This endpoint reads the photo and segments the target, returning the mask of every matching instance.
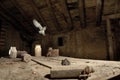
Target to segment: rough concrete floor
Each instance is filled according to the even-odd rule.
[[[49,69],[45,68],[46,67],[41,66],[38,64],[32,61],[28,63],[22,62],[21,59],[17,58],[15,59],[3,58],[4,57],[0,58],[0,80],[46,80],[48,79],[44,78],[45,74],[50,72]]]

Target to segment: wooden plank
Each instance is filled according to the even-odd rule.
[[[79,9],[80,21],[82,27],[86,27],[87,26],[86,19],[86,13],[85,4],[85,0],[78,0],[78,2],[79,6],[78,4]]]
[[[62,29],[56,17],[55,11],[54,10],[52,6],[51,0],[46,0],[46,2],[50,11],[50,15],[51,19],[53,22],[55,26],[58,31],[61,31]]]
[[[68,71],[71,70],[83,69],[85,65],[86,66],[92,66],[95,71],[95,72],[91,74],[91,78],[90,76],[87,80],[105,80],[109,79],[118,75],[120,75],[120,68],[119,70],[120,66],[120,62],[112,61],[97,60],[83,59],[73,58],[67,57],[58,56],[60,57],[38,57],[40,58],[33,57],[32,60],[34,60],[40,64],[44,64],[42,65],[46,66],[51,69],[52,72],[52,70],[55,71],[53,70],[57,71],[57,70],[61,72],[59,73],[63,73],[60,71],[64,70],[63,71],[67,72],[68,69]],[[65,59],[66,58],[71,62],[71,65],[67,66],[61,66],[61,60]]]
[[[0,46],[6,45],[4,44],[6,43],[1,43],[0,41]]]
[[[107,32],[108,44],[109,56],[110,60],[114,60],[114,51],[113,48],[114,50],[113,43],[114,43],[113,40],[113,34],[111,30],[111,26],[110,19],[107,19],[107,27],[106,25]]]
[[[96,23],[98,26],[101,25],[103,12],[104,4],[104,0],[97,0],[96,3],[97,3],[96,8]]]
[[[120,18],[120,13],[118,13],[114,14],[106,15],[102,16],[103,20],[110,19],[115,19]]]
[[[39,59],[32,58],[32,62],[33,61],[41,65],[51,69],[52,68],[51,65],[45,65],[48,64],[44,62],[39,60]]]

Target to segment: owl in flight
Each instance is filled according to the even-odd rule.
[[[44,37],[45,35],[46,26],[42,27],[42,25],[35,19],[33,19],[33,23],[37,29],[38,27],[39,29],[39,34],[42,34]]]

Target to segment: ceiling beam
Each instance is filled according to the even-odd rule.
[[[49,10],[51,19],[52,20],[55,26],[58,31],[61,31],[62,29],[59,22],[58,21],[56,17],[55,11],[54,10],[52,6],[51,0],[46,0],[46,2],[50,11]]]
[[[96,24],[97,26],[101,25],[103,12],[104,4],[104,0],[97,0],[96,3]]]
[[[35,27],[33,27],[32,21],[30,20],[23,9],[19,4],[17,1],[18,0],[10,0],[13,5],[18,9],[24,18],[27,22],[29,26],[28,28],[30,28],[31,32],[32,30],[34,34],[37,30]]]
[[[47,27],[48,28],[49,25],[48,24],[44,18],[41,12],[40,13],[40,8],[39,10],[37,6],[36,5],[36,4],[34,0],[30,0],[30,2],[29,2],[32,6],[32,7],[35,12],[36,16],[37,16],[39,21],[42,22],[42,25]],[[48,31],[50,31],[50,27],[49,30],[47,29],[46,32],[51,33]]]
[[[12,18],[4,13],[5,12],[0,11],[0,14],[1,18],[2,18],[13,26],[20,34],[24,34],[25,35],[30,39],[34,38],[28,33],[24,30],[23,29],[21,26],[21,25],[15,23],[17,22],[12,19],[14,18]],[[19,27],[18,28],[18,26],[19,26]]]
[[[102,16],[102,20],[111,19],[115,19],[120,18],[120,13],[118,13],[114,14],[106,15]]]
[[[41,20],[44,26],[48,26],[47,25],[46,21],[45,21],[43,16],[42,15],[40,11],[37,7],[34,0],[30,0],[30,5],[31,3],[32,7],[34,10],[39,19]]]
[[[80,17],[80,22],[82,27],[86,27],[87,26],[86,17],[86,11],[85,4],[85,0],[78,0],[78,4]]]
[[[25,31],[31,35],[34,35],[31,33],[32,32],[28,30],[24,27],[26,27],[20,20],[16,18],[14,14],[10,13],[10,11],[4,7],[4,4],[0,2],[0,10],[1,8],[2,12],[5,12],[3,13],[7,15],[11,18],[13,18],[11,19],[17,23],[14,24],[18,24],[22,26],[20,27],[25,30]],[[16,25],[16,27],[17,27],[17,26]]]
[[[71,15],[69,9],[68,11],[67,0],[60,0],[61,5],[63,10],[63,12],[65,15],[68,25],[68,29],[73,29],[73,23]]]
[[[32,40],[35,40],[35,37],[32,36],[27,33],[26,34],[26,30],[25,32],[24,30],[17,27],[15,26],[21,26],[16,24],[9,18],[7,17],[9,16],[3,15],[5,14],[0,12],[1,18],[2,18],[6,21],[11,25],[13,26],[11,27],[13,27],[18,31],[21,36],[24,36],[25,39],[21,39],[28,42],[34,41]]]

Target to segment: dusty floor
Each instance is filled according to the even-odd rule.
[[[21,59],[17,58],[18,59],[13,59],[5,58],[1,57],[3,58],[0,58],[0,80],[47,80],[43,77],[47,74],[44,73],[49,73],[49,69],[48,69],[44,67],[40,66],[34,62],[32,61],[28,63],[22,62]],[[42,71],[43,70],[45,71]],[[48,72],[45,72],[46,71]]]
[[[1,57],[0,60],[0,80],[79,80],[77,79],[49,79],[45,77],[46,75],[50,74],[50,68],[44,66],[37,63],[33,61],[28,62],[30,63],[22,62],[20,58],[13,59]],[[120,77],[116,77],[119,79],[113,78],[112,77],[114,77],[120,75],[120,62],[110,61],[106,61],[92,60],[78,59],[74,58],[70,58],[66,57],[70,60],[71,64],[70,66],[79,66],[79,67],[84,65],[88,65],[93,66],[93,67],[95,70],[95,72],[91,74],[91,78],[90,76],[87,80],[107,80],[105,79],[114,80],[119,80]],[[57,67],[59,66],[60,68],[60,63],[61,59],[67,58],[65,57],[52,57],[54,58],[50,57],[51,58],[42,57],[38,58],[34,57],[32,58],[38,60],[38,62],[43,63],[46,65],[48,65],[50,67]],[[110,79],[111,77],[112,79]]]

